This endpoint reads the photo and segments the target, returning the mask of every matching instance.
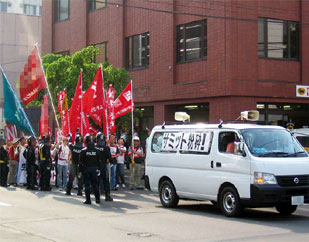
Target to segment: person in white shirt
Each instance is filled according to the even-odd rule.
[[[117,186],[119,186],[118,184],[120,184],[120,179],[121,181],[122,187],[124,188],[126,187],[125,182],[124,165],[125,167],[124,160],[125,162],[126,147],[124,146],[125,142],[123,138],[121,138],[118,140],[118,144],[119,156],[117,157]]]
[[[68,140],[65,136],[63,139],[63,143],[60,145],[61,144],[57,144],[55,149],[54,150],[54,154],[58,152],[58,160],[57,169],[58,173],[57,178],[57,184],[59,188],[60,192],[61,191],[66,187],[67,183],[67,179],[68,167],[70,156],[70,150],[68,144]]]
[[[26,176],[26,159],[24,155],[25,149],[26,139],[23,137],[22,136],[20,140],[20,144],[17,148],[18,153],[19,157],[17,177],[17,184],[21,184],[25,185],[27,183]]]

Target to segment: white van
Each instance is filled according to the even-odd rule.
[[[164,207],[173,207],[177,206],[179,199],[209,200],[218,205],[225,216],[237,216],[244,207],[275,207],[280,213],[288,215],[294,212],[298,205],[309,203],[309,159],[307,153],[292,134],[284,128],[275,126],[265,126],[245,123],[243,124],[189,124],[156,126],[152,131],[150,138],[151,144],[147,148],[147,155],[145,163],[146,173],[145,179],[147,188],[159,193],[161,202]]]

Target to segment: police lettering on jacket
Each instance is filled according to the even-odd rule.
[[[82,147],[74,146],[71,147],[72,155],[72,163],[74,164],[78,164],[80,160],[80,154],[82,150]]]
[[[85,148],[81,150],[80,157],[80,162],[83,167],[95,167],[100,168],[100,151],[96,148]]]

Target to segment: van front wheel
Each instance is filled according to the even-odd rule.
[[[166,180],[162,182],[160,186],[160,200],[163,206],[167,208],[172,208],[176,207],[179,201],[179,198],[173,185],[171,181],[167,180]]]
[[[278,204],[275,206],[277,211],[282,215],[288,216],[289,215],[290,215],[296,211],[297,207],[296,205],[284,204]]]
[[[241,205],[239,196],[235,188],[231,187],[226,187],[220,192],[219,206],[223,214],[228,217],[234,217],[239,215],[242,211],[242,205]]]

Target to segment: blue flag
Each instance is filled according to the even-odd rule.
[[[35,133],[27,116],[16,94],[8,80],[3,71],[2,72],[3,82],[4,104],[4,119],[15,125],[15,126],[21,130],[25,133],[35,135]]]

